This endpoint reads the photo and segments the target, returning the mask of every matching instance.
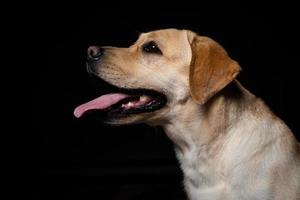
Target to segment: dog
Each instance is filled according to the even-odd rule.
[[[165,29],[141,34],[137,41],[128,48],[104,47],[92,46],[88,48],[87,63],[87,71],[115,87],[117,92],[104,95],[79,106],[75,109],[74,114],[78,119],[90,110],[105,112],[105,122],[114,125],[145,123],[151,126],[161,126],[170,139],[174,142],[176,155],[181,165],[184,175],[184,187],[190,200],[300,200],[300,146],[290,129],[267,107],[263,101],[244,88],[236,78],[241,69],[238,63],[231,58],[221,45],[209,37],[201,36],[189,30]]]

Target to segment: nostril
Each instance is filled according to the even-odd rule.
[[[87,51],[88,60],[96,61],[99,60],[102,55],[103,55],[104,49],[96,46],[90,46]]]

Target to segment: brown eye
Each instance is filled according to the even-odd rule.
[[[160,50],[155,42],[151,41],[152,42],[149,42],[143,45],[143,47],[142,47],[144,52],[150,53],[161,54],[162,54],[161,50]]]

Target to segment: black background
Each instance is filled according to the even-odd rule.
[[[277,13],[258,17],[254,11],[249,12],[247,16],[233,12],[231,16],[210,14],[205,16],[199,9],[168,11],[156,8],[152,10],[118,10],[102,7],[73,9],[69,8],[51,9],[46,12],[42,9],[14,25],[22,34],[28,48],[23,49],[27,65],[19,65],[21,85],[18,90],[23,99],[22,117],[17,117],[26,133],[18,136],[22,144],[17,149],[18,170],[22,172],[23,181],[20,185],[31,199],[129,199],[185,199],[182,183],[182,175],[175,157],[172,144],[160,128],[152,128],[145,125],[110,127],[102,124],[93,117],[87,117],[79,120],[72,117],[73,109],[78,105],[104,93],[108,89],[103,85],[96,85],[86,73],[85,62],[86,48],[90,45],[128,46],[135,41],[140,33],[161,28],[169,28],[190,29],[202,35],[206,35],[218,41],[241,66],[243,70],[238,78],[245,87],[264,100],[278,116],[282,118],[299,138],[299,129],[297,116],[299,109],[298,85],[299,76],[297,70],[299,66],[299,36],[297,32],[299,21],[295,15],[281,15]]]

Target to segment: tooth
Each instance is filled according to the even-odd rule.
[[[128,107],[133,107],[135,105],[131,102],[130,102],[125,105]]]
[[[147,101],[149,99],[148,96],[144,95],[140,96],[140,99],[139,100],[143,102]]]

